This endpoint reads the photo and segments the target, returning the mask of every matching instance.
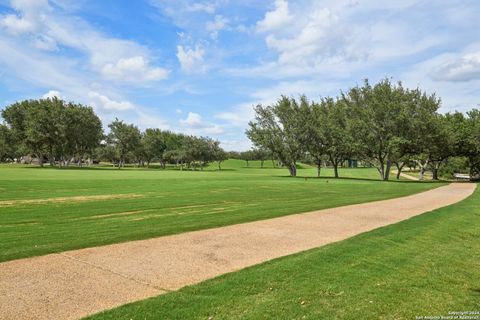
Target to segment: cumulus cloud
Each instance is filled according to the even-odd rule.
[[[186,119],[181,119],[180,122],[181,125],[184,126],[192,128],[200,128],[204,126],[202,118],[199,114],[191,112],[189,112]]]
[[[140,81],[145,82],[162,80],[168,78],[168,70],[161,68],[152,68],[148,66],[148,63],[143,56],[136,56],[134,57],[120,59],[114,63],[107,63],[102,69],[103,76],[108,79],[118,81],[133,82]]]
[[[229,19],[220,15],[216,15],[213,21],[211,21],[207,22],[206,26],[206,30],[210,32],[210,37],[215,41],[218,37],[219,31],[223,30],[228,25],[229,21]]]
[[[256,27],[258,32],[265,32],[279,29],[288,26],[294,17],[290,14],[288,2],[285,0],[275,0],[275,9],[272,11],[268,11],[265,15],[264,20],[258,21]]]
[[[206,121],[197,113],[189,112],[186,118],[179,121],[181,127],[185,128],[189,132],[196,134],[205,135],[203,134],[210,135],[217,135],[223,133],[224,129],[219,125],[210,123]]]
[[[438,81],[447,81],[460,82],[473,80],[480,79],[480,52],[475,52],[473,53],[469,53],[459,57],[453,61],[449,61],[439,66],[432,71],[431,74],[432,79]]]
[[[165,120],[164,119],[146,112],[144,111],[139,110],[136,112],[137,116],[137,122],[141,128],[159,128],[163,130],[167,130],[170,129],[170,124]]]
[[[62,47],[72,49],[78,54],[84,55],[90,63],[91,72],[98,72],[107,79],[141,85],[146,82],[162,80],[168,78],[168,70],[152,65],[149,58],[151,54],[147,48],[133,41],[114,38],[97,31],[87,22],[79,17],[68,15],[64,12],[53,7],[45,0],[12,0],[11,7],[18,12],[14,14],[0,16],[0,27],[4,28],[10,33],[16,35],[22,35],[23,39],[27,40],[31,46],[41,50],[57,50]]]
[[[207,70],[204,64],[204,57],[205,51],[201,46],[197,45],[194,49],[185,47],[180,44],[177,48],[177,58],[181,66],[182,71],[189,73],[203,73]]]
[[[35,31],[41,26],[42,21],[46,19],[45,13],[49,10],[48,0],[12,0],[11,5],[19,14],[9,14],[0,16],[0,26],[5,28],[9,32],[16,35]]]
[[[135,105],[128,101],[116,101],[106,96],[94,91],[90,91],[87,96],[90,98],[90,102],[94,107],[106,110],[122,111],[135,109]]]
[[[35,30],[35,25],[30,21],[26,19],[21,17],[17,17],[16,15],[4,15],[0,20],[0,26],[1,26],[7,29],[10,33],[15,34],[20,34],[28,32]]]
[[[249,122],[253,119],[255,114],[254,111],[254,106],[259,103],[253,101],[253,102],[240,104],[226,111],[221,112],[215,115],[215,118],[220,119],[235,127],[241,128],[245,128]]]
[[[43,99],[47,99],[49,98],[51,99],[55,97],[59,99],[62,99],[62,96],[59,91],[54,90],[50,90],[42,96]]]

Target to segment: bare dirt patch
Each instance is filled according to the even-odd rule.
[[[132,215],[146,212],[151,211],[153,210],[139,210],[135,211],[121,212],[106,214],[98,215],[85,217],[75,218],[76,219],[71,219],[72,221],[83,220],[91,220],[107,218],[114,217],[125,216]]]
[[[51,203],[68,202],[81,202],[94,201],[105,200],[120,199],[137,198],[141,198],[145,195],[137,194],[108,194],[106,195],[100,195],[82,196],[60,197],[49,198],[37,199],[30,199],[8,200],[4,200],[0,201],[0,207],[20,205],[41,204]]]

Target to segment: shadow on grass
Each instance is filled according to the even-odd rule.
[[[49,170],[69,171],[99,171],[97,170],[106,171],[151,171],[162,172],[166,171],[187,172],[217,172],[238,171],[237,169],[227,168],[222,168],[221,170],[215,169],[206,169],[202,170],[198,169],[195,170],[191,169],[185,169],[181,170],[180,168],[168,167],[165,169],[158,167],[132,167],[128,166],[118,169],[118,167],[106,166],[87,166],[83,167],[73,166],[64,167],[52,166],[45,166],[43,167],[35,165],[29,166],[18,166],[17,168]]]
[[[418,181],[408,180],[395,180],[397,179],[386,180],[386,181],[374,178],[370,178],[348,177],[340,177],[336,178],[332,176],[323,176],[319,177],[305,176],[299,176],[293,177],[286,175],[279,176],[277,177],[287,178],[298,179],[307,181],[310,180],[340,180],[363,181],[369,181],[389,183],[403,183],[407,184],[430,183],[437,183],[442,184],[449,181],[439,180]]]
[[[471,288],[470,291],[472,291],[475,295],[479,295],[480,297],[480,288]]]

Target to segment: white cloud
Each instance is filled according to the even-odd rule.
[[[223,149],[227,151],[246,151],[251,149],[252,145],[251,141],[246,138],[242,139],[222,139],[220,140],[220,144]]]
[[[168,70],[161,68],[149,68],[148,63],[142,56],[135,56],[133,57],[120,59],[115,63],[107,63],[102,69],[102,73],[105,78],[116,81],[135,82],[139,81],[143,82],[156,81],[166,79],[168,76]]]
[[[430,74],[432,78],[437,81],[447,81],[460,82],[473,80],[480,79],[480,52],[473,52],[451,59],[435,68]]]
[[[257,32],[265,32],[279,29],[288,26],[294,17],[290,14],[289,9],[288,2],[285,0],[275,0],[275,9],[272,11],[268,11],[265,15],[264,19],[257,22]]]
[[[210,37],[215,41],[218,37],[219,31],[220,31],[227,27],[228,23],[229,23],[229,19],[220,15],[216,15],[213,21],[211,21],[207,22],[206,26],[206,30],[210,32]]]
[[[28,32],[35,30],[35,25],[30,21],[26,19],[21,17],[17,17],[16,15],[4,15],[0,20],[0,26],[1,26],[7,29],[10,33],[15,34],[20,34]]]
[[[18,15],[10,14],[0,16],[0,26],[6,28],[8,32],[16,35],[34,31],[38,29],[42,21],[46,19],[45,13],[49,10],[48,0],[11,0],[11,5],[18,13]]]
[[[210,123],[206,121],[197,113],[189,112],[187,118],[179,120],[180,126],[188,130],[186,131],[189,133],[203,135],[217,135],[223,133],[224,131],[223,127],[219,125]]]
[[[182,70],[187,73],[203,73],[206,71],[206,67],[204,64],[204,57],[205,51],[201,46],[197,45],[195,49],[189,48],[179,45],[177,48],[177,57],[181,66]]]
[[[186,127],[195,128],[200,128],[204,127],[204,124],[202,118],[199,114],[191,112],[189,112],[186,119],[181,119],[180,122],[181,125]]]
[[[216,7],[214,3],[210,3],[194,2],[194,3],[186,5],[186,9],[187,11],[196,12],[204,12],[210,14],[211,14],[215,13]]]
[[[136,112],[137,116],[136,122],[140,127],[141,128],[145,129],[146,128],[158,128],[163,130],[167,130],[170,129],[170,124],[165,120],[159,117],[146,112],[140,110]]]
[[[59,91],[54,90],[50,90],[41,97],[44,99],[50,98],[51,99],[55,97],[59,99],[62,99],[62,96]]]
[[[90,102],[94,107],[103,109],[107,110],[122,111],[135,109],[135,105],[128,101],[117,101],[113,100],[106,96],[94,91],[90,91],[87,96],[90,98]]]
[[[226,121],[230,125],[240,128],[246,128],[249,121],[253,119],[255,114],[254,111],[254,106],[259,103],[254,102],[246,103],[238,105],[230,109],[230,110],[218,113],[215,117],[222,120]]]
[[[432,72],[437,70],[438,66],[446,65],[458,56],[450,53],[444,53],[424,60],[405,69],[398,77],[406,87],[413,88],[417,86],[428,93],[435,93],[441,98],[442,104],[440,110],[442,112],[454,111],[455,110],[464,112],[476,106],[480,105],[480,78],[466,81],[446,81],[432,77]]]
[[[436,4],[435,10],[426,10],[426,4],[413,0],[407,0],[399,2],[388,2],[377,0],[366,0],[361,2],[348,0],[331,0],[319,1],[307,0],[299,2],[282,0],[276,0],[275,9],[266,13],[264,17],[255,24],[257,32],[263,34],[266,45],[270,52],[277,54],[276,58],[262,61],[261,65],[229,69],[232,75],[259,76],[280,79],[288,77],[325,76],[329,77],[334,73],[342,77],[351,77],[357,70],[366,70],[382,63],[387,63],[395,59],[406,59],[445,44],[448,38],[441,33],[429,15],[433,12],[441,12],[448,6],[442,3]],[[407,11],[416,13],[406,15]]]
[[[91,25],[81,18],[67,14],[49,5],[47,0],[13,0],[11,6],[17,11],[17,15],[0,16],[0,25],[11,33],[22,34],[23,39],[33,47],[42,50],[56,50],[62,47],[76,50],[76,53],[86,56],[91,72],[99,72],[107,79],[141,85],[146,82],[162,80],[168,78],[168,71],[164,68],[153,66],[150,62],[150,53],[147,48],[135,42],[110,37],[94,29]]]

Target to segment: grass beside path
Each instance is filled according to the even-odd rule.
[[[261,168],[253,161],[250,168],[245,168],[245,161],[230,160],[223,164],[224,171],[214,171],[216,166],[202,172],[150,169],[72,168],[68,169],[0,166],[0,262],[10,260],[69,250],[154,237],[263,219],[326,208],[404,196],[423,191],[442,185],[441,183],[393,182],[374,181],[378,175],[375,169],[343,169],[340,174],[347,179],[315,178],[308,179],[287,177],[287,169]],[[315,176],[315,169],[304,165],[298,172],[300,176]],[[332,170],[321,170],[328,177]]]
[[[125,319],[328,319],[413,319],[417,316],[448,316],[450,311],[480,311],[480,191],[478,187],[473,195],[460,203],[431,212],[336,243],[255,266],[164,295],[120,307],[91,317],[90,320]]]

